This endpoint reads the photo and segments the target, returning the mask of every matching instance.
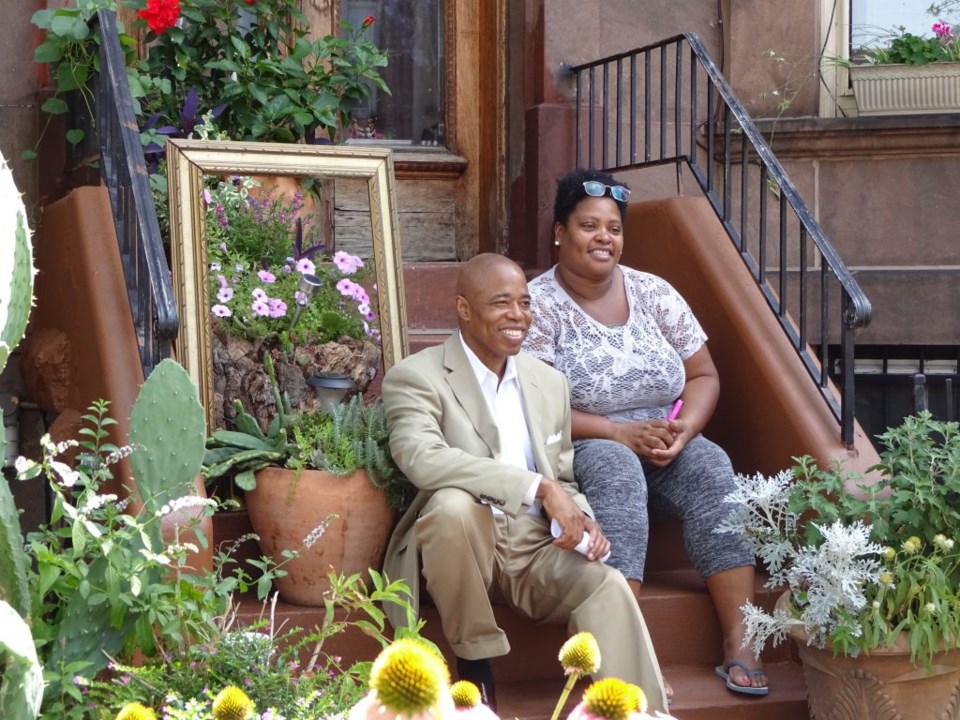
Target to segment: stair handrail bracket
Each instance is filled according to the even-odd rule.
[[[682,33],[642,47],[570,67],[576,90],[575,125],[577,166],[620,172],[673,164],[677,167],[677,192],[681,195],[683,166],[689,171],[720,221],[841,428],[841,441],[850,448],[854,434],[854,351],[856,331],[869,325],[873,313],[870,302],[823,230],[696,33]],[[840,386],[839,401],[830,383],[828,347],[839,342],[841,351],[838,372]],[[839,289],[839,312],[830,297],[833,286]]]

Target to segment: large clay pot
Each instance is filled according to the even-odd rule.
[[[935,656],[932,669],[929,674],[923,665],[915,666],[911,663],[907,637],[901,634],[893,648],[879,648],[855,658],[841,655],[835,657],[830,646],[822,649],[807,645],[807,636],[801,627],[794,627],[790,631],[798,646],[808,693],[810,716],[813,720],[960,720],[960,651],[943,652]],[[786,608],[789,595],[785,593],[778,601],[777,606]]]
[[[344,574],[365,573],[369,567],[380,571],[388,539],[396,522],[397,513],[387,505],[383,492],[373,486],[365,471],[358,471],[348,477],[339,477],[326,472],[311,470],[297,471],[271,466],[258,472],[256,488],[246,494],[247,507],[252,527],[259,537],[262,552],[280,562],[283,550],[298,550],[300,556],[284,565],[287,574],[275,582],[282,599],[293,604],[322,607],[324,594],[329,587],[327,576],[331,569]],[[309,549],[303,546],[304,540],[330,513],[337,514],[319,539]]]

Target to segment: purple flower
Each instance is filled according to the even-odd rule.
[[[265,283],[275,283],[276,279],[275,275],[266,270],[258,270],[258,276],[261,281]]]
[[[284,317],[287,310],[287,305],[282,300],[275,298],[268,299],[269,317],[274,318]]]
[[[270,313],[270,309],[268,305],[265,301],[261,300],[257,300],[252,303],[251,308],[254,313],[259,316],[263,317],[267,317]]]
[[[363,287],[359,284],[355,286],[352,296],[359,304],[365,304],[369,305],[370,299],[367,293]]]
[[[234,293],[233,289],[229,287],[221,287],[217,294],[217,299],[222,303],[226,303],[230,301],[233,297]]]
[[[226,252],[227,248],[227,246],[225,242],[221,242],[219,245],[219,249],[224,252]]]
[[[203,198],[206,204],[208,205],[212,203],[213,199],[212,195],[208,189],[204,187],[203,194]]]
[[[228,317],[232,316],[232,312],[227,306],[220,304],[216,304],[212,306],[211,310],[213,314],[219,317]]]
[[[341,251],[334,253],[333,261],[340,271],[346,274],[352,274],[364,266],[363,260],[357,256]]]
[[[244,268],[243,264],[239,263],[237,263],[236,265],[235,263],[235,268],[236,272],[243,272]]]
[[[932,29],[935,35],[939,38],[952,38],[951,27],[950,25],[942,21],[938,21],[932,25]]]
[[[220,274],[222,275],[218,275],[218,281],[221,288],[226,288],[228,285],[227,281],[224,275]]]
[[[268,300],[268,295],[263,289],[258,287],[253,290],[251,294],[254,299],[258,301],[264,301]]]
[[[220,263],[214,262],[210,264],[210,270],[213,272],[218,272],[222,269]]]
[[[294,270],[293,269],[289,264],[285,264],[281,267],[283,272],[288,274],[292,272]]]
[[[307,258],[302,258],[296,262],[296,269],[302,274],[314,274],[316,269],[314,263]]]

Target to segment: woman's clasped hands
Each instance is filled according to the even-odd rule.
[[[689,439],[690,435],[683,421],[679,419],[670,421],[661,419],[654,420],[614,423],[613,439],[628,447],[644,460],[657,467],[665,467],[679,454]]]

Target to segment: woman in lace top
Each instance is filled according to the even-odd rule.
[[[529,283],[534,321],[523,348],[563,372],[570,383],[573,410],[574,472],[613,548],[609,563],[622,570],[635,593],[639,594],[647,552],[650,512],[681,520],[685,547],[693,565],[704,578],[719,617],[724,640],[724,663],[716,669],[730,690],[751,694],[767,694],[767,675],[741,643],[745,634],[740,607],[754,596],[754,559],[749,550],[729,535],[722,540],[713,530],[728,512],[722,499],[733,490],[733,468],[725,452],[700,434],[714,410],[720,390],[717,372],[706,346],[706,336],[684,299],[663,279],[619,265],[623,244],[623,219],[630,191],[605,172],[578,170],[559,180],[554,212],[554,243],[559,247],[557,265]],[[677,419],[667,419],[675,400],[684,400]]]

